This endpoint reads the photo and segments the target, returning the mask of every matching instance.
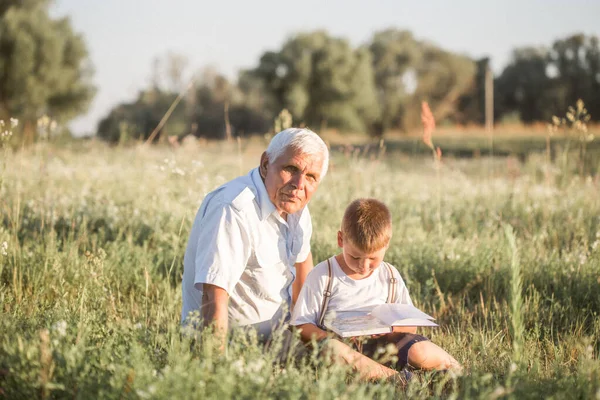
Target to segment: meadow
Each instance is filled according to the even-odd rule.
[[[179,332],[182,263],[187,237],[198,206],[209,191],[256,166],[265,143],[259,140],[230,143],[188,143],[176,148],[165,145],[110,147],[92,140],[59,145],[43,142],[16,152],[3,149],[0,173],[0,398],[14,399],[35,398],[206,398],[377,399],[400,398],[513,398],[600,399],[600,180],[577,174],[576,154],[559,164],[545,155],[542,147],[513,156],[510,150],[493,158],[479,151],[466,158],[448,151],[439,164],[413,140],[413,152],[392,143],[364,147],[335,147],[330,171],[310,204],[314,228],[312,247],[315,264],[336,252],[336,234],[344,208],[353,198],[369,196],[384,200],[393,212],[394,232],[386,260],[399,269],[417,306],[436,317],[441,327],[421,331],[452,354],[466,368],[463,376],[419,374],[404,389],[392,383],[361,383],[344,368],[328,365],[313,354],[305,360],[274,364],[275,350],[264,351],[253,337],[233,337],[225,355],[216,352],[209,338],[193,343]],[[591,172],[598,169],[599,158],[592,158]],[[451,145],[438,142],[443,151]]]

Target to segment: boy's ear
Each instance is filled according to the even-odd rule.
[[[343,248],[343,236],[341,231],[338,231],[337,234],[338,247]]]
[[[259,173],[262,178],[265,179],[267,174],[267,170],[269,163],[268,155],[267,155],[266,151],[262,153],[260,161],[259,169]]]

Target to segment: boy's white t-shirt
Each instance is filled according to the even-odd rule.
[[[350,279],[341,268],[335,257],[331,257],[332,271],[332,294],[325,315],[326,320],[333,312],[337,317],[346,314],[355,314],[369,310],[375,306],[386,303],[390,287],[390,276],[388,268],[382,263],[369,277],[359,280]],[[308,275],[302,288],[293,310],[290,324],[295,326],[309,323],[317,326],[328,278],[328,270],[327,259],[317,265]],[[397,281],[396,303],[413,305],[408,290],[397,269],[392,267],[392,271]]]

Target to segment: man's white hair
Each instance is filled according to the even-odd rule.
[[[320,176],[321,180],[327,173],[329,161],[329,152],[326,144],[316,133],[308,129],[294,128],[288,128],[276,134],[272,139],[266,151],[270,165],[274,163],[289,147],[302,153],[310,155],[317,155],[322,156],[323,162]]]

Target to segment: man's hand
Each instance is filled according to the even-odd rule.
[[[219,347],[223,352],[225,349],[226,337],[228,329],[228,306],[229,296],[226,290],[217,286],[209,284],[203,284],[202,286],[203,293],[201,311],[201,315],[204,327],[211,326],[214,330],[214,332],[219,343]]]
[[[295,305],[297,299],[308,274],[313,268],[313,264],[312,253],[310,253],[304,262],[295,263],[296,277],[292,285],[292,306]]]

